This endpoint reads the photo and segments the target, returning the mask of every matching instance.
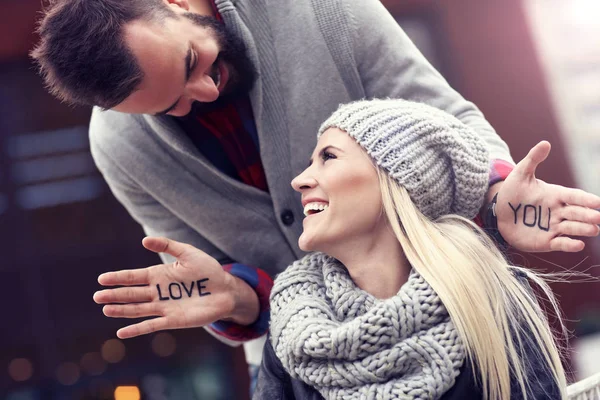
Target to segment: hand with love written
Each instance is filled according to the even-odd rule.
[[[122,286],[120,287],[101,290],[94,294],[94,301],[99,304],[105,304],[103,311],[106,316],[117,318],[132,318],[155,317],[127,326],[117,331],[118,338],[129,338],[161,330],[199,327],[204,326],[219,320],[230,320],[242,324],[251,324],[258,315],[258,300],[250,287],[224,270],[217,260],[192,246],[164,238],[146,237],[141,244],[150,251],[166,253],[176,258],[175,262],[168,264],[162,264],[140,269],[110,272],[99,275],[98,282],[103,286]],[[256,304],[240,299],[245,295],[256,298]]]
[[[600,213],[600,197],[584,191],[547,183],[535,177],[536,168],[547,158],[550,152],[550,143],[543,141],[532,148],[527,155],[515,168],[501,185],[498,194],[496,210],[499,231],[508,244],[519,250],[529,252],[541,252],[554,251],[575,252],[583,250],[584,242],[575,237],[593,237],[599,235]]]

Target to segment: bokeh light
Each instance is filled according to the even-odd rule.
[[[99,352],[90,352],[83,355],[80,362],[81,367],[83,371],[90,375],[95,376],[100,375],[105,372],[107,366],[105,361],[102,357]]]
[[[22,382],[26,381],[32,377],[33,373],[33,365],[28,359],[24,358],[17,358],[12,360],[9,364],[8,369],[8,373],[12,379],[18,382]]]
[[[108,339],[102,346],[101,353],[103,359],[110,363],[118,363],[124,358],[125,354],[125,346],[120,340],[116,339]]]
[[[158,374],[147,374],[142,380],[142,388],[145,393],[151,393],[153,397],[164,396],[167,390],[167,381],[162,375]]]
[[[59,365],[56,371],[56,375],[57,379],[62,385],[69,386],[75,384],[79,380],[80,376],[80,371],[79,367],[76,363],[72,362],[66,362]]]
[[[140,396],[141,397],[139,388],[135,386],[120,386],[115,389],[114,395],[116,400],[140,400]]]
[[[4,400],[38,400],[40,399],[39,395],[40,394],[32,389],[23,389],[21,390],[16,391],[6,394],[6,397],[4,397]]]
[[[175,337],[171,334],[166,332],[162,332],[155,335],[153,339],[151,344],[153,352],[157,355],[161,357],[166,357],[170,356],[174,354],[177,346]]]

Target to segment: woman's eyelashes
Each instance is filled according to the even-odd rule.
[[[321,154],[322,161],[325,162],[330,159],[335,159],[336,157],[335,155],[328,151],[323,151]]]

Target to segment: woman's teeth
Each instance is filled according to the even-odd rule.
[[[307,216],[326,210],[329,206],[328,204],[320,203],[312,202],[314,203],[309,203],[305,205],[304,210],[304,215]]]

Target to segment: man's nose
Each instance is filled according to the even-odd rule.
[[[201,75],[189,80],[186,86],[185,95],[187,97],[192,101],[197,101],[205,103],[212,102],[218,99],[219,95],[220,94],[214,81],[208,74],[203,74]]]

